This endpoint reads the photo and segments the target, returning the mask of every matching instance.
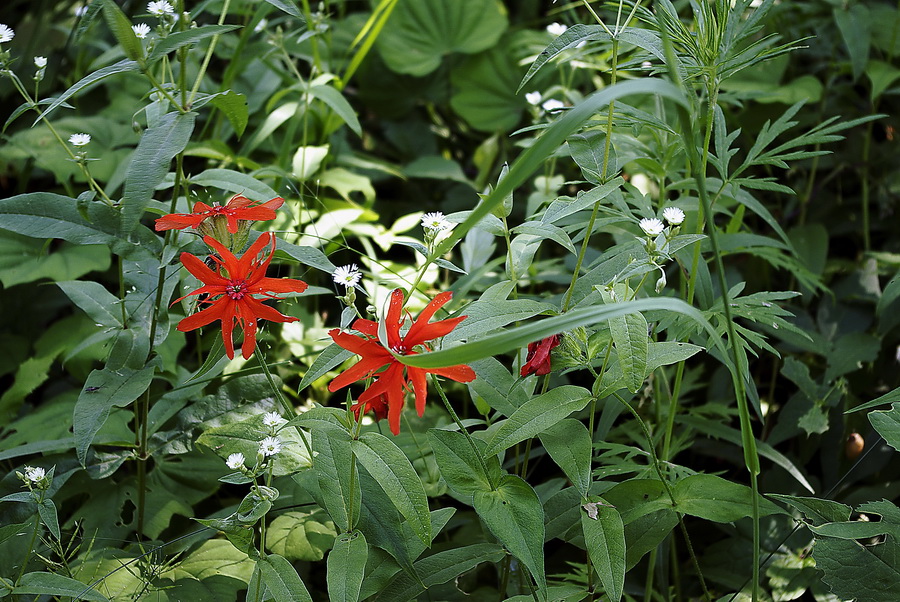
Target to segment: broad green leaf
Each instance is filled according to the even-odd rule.
[[[569,150],[573,159],[580,168],[585,179],[596,185],[600,185],[609,180],[618,170],[618,162],[614,147],[610,143],[609,152],[607,156],[606,137],[605,133],[595,130],[585,132],[572,135],[567,140]]]
[[[856,600],[870,602],[895,602],[900,588],[900,568],[894,564],[886,562],[875,553],[876,548],[890,544],[883,543],[878,546],[868,547],[854,541],[828,538],[816,538],[812,551],[812,555],[816,562],[816,568],[824,573],[822,578],[829,586],[832,593],[842,600]]]
[[[431,525],[427,497],[421,481],[406,455],[388,438],[378,433],[369,432],[361,435],[359,439],[351,442],[351,449],[359,461],[381,486],[396,508],[407,521],[413,530],[426,546],[431,546]]]
[[[769,494],[773,498],[785,502],[803,514],[804,517],[815,525],[831,522],[848,521],[852,511],[852,507],[833,501],[816,498],[795,496],[780,494]]]
[[[361,492],[358,473],[351,468],[356,461],[351,448],[351,439],[349,433],[338,429],[313,429],[312,434],[312,446],[316,454],[313,461],[313,466],[326,508],[332,519],[342,532],[348,532],[354,527],[359,515]]]
[[[442,476],[450,488],[461,495],[468,496],[480,491],[491,491],[494,483],[499,482],[501,470],[498,458],[494,456],[489,456],[478,450],[489,472],[487,475],[466,437],[461,432],[438,429],[430,429],[427,435]],[[476,447],[484,447],[479,440],[475,440]]]
[[[659,510],[638,516],[624,527],[626,546],[626,571],[634,567],[644,555],[658,547],[669,535],[679,522],[677,513],[671,509]]]
[[[544,512],[540,501],[531,486],[518,476],[507,474],[502,477],[496,489],[491,491],[476,491],[474,495],[474,508],[491,533],[515,556],[528,568],[542,592],[546,592],[546,581],[544,567]]]
[[[673,493],[676,503],[676,509],[680,512],[715,522],[733,522],[752,515],[752,496],[750,488],[709,474],[697,474],[678,481],[673,488]],[[759,517],[774,514],[784,514],[783,510],[760,495],[759,504]]]
[[[325,558],[325,553],[333,546],[337,533],[333,522],[329,520],[327,514],[321,509],[317,508],[310,513],[290,511],[276,517],[269,525],[266,532],[266,547],[273,552],[293,561],[316,562]]]
[[[216,188],[236,194],[240,194],[255,201],[267,201],[279,196],[272,188],[252,176],[228,169],[217,168],[206,170],[195,176],[190,176],[190,182],[195,185]]]
[[[877,98],[900,77],[900,70],[888,63],[876,60],[870,60],[866,69],[866,73],[871,82],[871,88],[870,99],[873,101]]]
[[[266,2],[288,14],[299,19],[303,19],[302,13],[300,11],[293,0],[265,0]]]
[[[107,602],[107,598],[84,583],[63,575],[49,572],[34,572],[23,575],[11,593],[21,595],[45,595],[65,597],[76,599]]]
[[[520,123],[522,112],[528,106],[523,97],[516,95],[514,90],[522,72],[508,48],[502,43],[491,50],[468,58],[449,72],[454,93],[450,100],[450,104],[454,111],[476,130],[487,132],[506,132],[512,130]]]
[[[610,329],[618,356],[620,366],[623,372],[624,381],[629,391],[633,393],[638,391],[643,385],[647,363],[649,342],[648,323],[641,313],[632,313],[609,320]]]
[[[110,253],[108,248],[102,245],[75,245],[61,240],[49,247],[44,240],[24,236],[13,232],[2,230],[0,234],[0,282],[6,289],[18,284],[45,279],[58,282],[76,279],[92,271],[106,271],[110,265]]]
[[[580,421],[566,418],[544,430],[540,435],[541,442],[547,452],[556,463],[564,472],[583,498],[587,498],[591,483],[591,470],[592,448],[591,437],[585,425]]]
[[[34,126],[74,95],[79,92],[89,89],[104,79],[114,74],[138,70],[139,66],[136,61],[129,59],[124,59],[114,64],[104,67],[86,76],[74,84],[59,96],[55,98],[48,108],[36,119],[33,125]]]
[[[357,530],[350,533],[342,534],[336,538],[334,546],[328,557],[327,564],[327,584],[329,601],[338,602],[357,602],[360,592],[364,576],[368,555],[368,548],[365,537],[362,532]]]
[[[833,12],[834,18],[849,53],[851,66],[854,80],[862,74],[868,62],[870,46],[871,32],[869,24],[869,11],[865,4],[854,4],[846,8],[835,8]]]
[[[169,571],[162,573],[161,577],[167,578],[177,581],[184,579],[191,579],[204,580],[214,576],[226,576],[240,581],[246,584],[250,580],[253,570],[254,564],[247,555],[237,549],[227,541],[219,539],[212,539],[206,541],[195,550],[182,559]]]
[[[54,537],[58,540],[61,538],[57,509],[52,499],[46,498],[38,506],[38,511],[42,522]]]
[[[335,343],[332,343],[321,352],[317,356],[313,363],[304,375],[298,387],[297,392],[301,391],[354,355],[352,352],[342,348]]]
[[[152,365],[139,370],[124,368],[115,371],[107,369],[92,371],[87,380],[79,396],[74,409],[73,426],[77,456],[82,466],[86,465],[88,449],[96,434],[105,422],[112,407],[123,407],[127,406],[145,392],[151,383],[155,369]]]
[[[121,301],[111,294],[107,289],[97,282],[89,281],[69,281],[56,283],[76,306],[84,311],[97,324],[108,327],[122,328],[122,313],[120,307]]]
[[[131,235],[133,242],[119,237],[119,212],[101,203],[93,203],[88,206],[88,219],[83,218],[77,208],[77,201],[72,198],[45,192],[35,192],[0,200],[0,227],[33,238],[45,239],[49,237],[62,239],[77,244],[102,244],[108,246],[114,253],[130,258],[152,257],[160,254],[161,238],[146,228],[138,227]]]
[[[583,409],[591,399],[590,392],[580,386],[564,385],[537,396],[524,403],[507,419],[501,421],[489,440],[485,455],[491,457],[520,442],[538,435],[573,412]]]
[[[212,99],[211,104],[222,111],[231,124],[238,138],[241,138],[245,130],[249,116],[249,110],[246,96],[229,90],[222,94],[218,94]]]
[[[126,173],[124,191],[121,210],[121,231],[126,235],[130,234],[143,214],[153,195],[157,186],[162,182],[169,170],[170,163],[176,155],[184,150],[193,131],[196,114],[172,112],[163,116],[158,123],[146,130],[143,134]]]
[[[276,554],[261,557],[257,562],[262,581],[276,602],[314,602],[302,580],[295,569],[288,560]]]
[[[139,61],[143,58],[143,51],[141,42],[137,37],[128,18],[116,4],[113,0],[102,0],[104,17],[115,38],[119,43],[128,59]]]
[[[868,419],[877,432],[883,437],[888,444],[896,450],[900,452],[900,403],[893,403],[890,410],[884,411],[873,411],[868,414]]]
[[[603,499],[595,496],[583,508],[581,515],[581,523],[588,553],[592,564],[608,597],[612,600],[620,601],[623,593],[626,566],[626,544],[623,521],[616,509],[607,505]]]
[[[403,174],[408,178],[420,178],[455,181],[467,184],[470,184],[461,167],[458,162],[440,155],[429,155],[419,157],[403,167]]]
[[[157,40],[151,52],[148,57],[148,62],[152,63],[166,55],[184,46],[193,44],[209,37],[223,34],[241,28],[239,25],[205,25],[198,27],[189,29],[185,31],[180,31],[171,33],[165,37]]]
[[[241,452],[246,458],[255,458],[259,448],[259,444],[267,431],[267,427],[263,423],[263,415],[260,408],[247,418],[237,417],[219,426],[206,428],[197,440],[198,444],[206,446],[213,450],[224,460],[229,454]],[[285,476],[307,468],[311,465],[312,461],[309,456],[306,445],[303,441],[304,437],[308,443],[311,436],[305,432],[301,435],[294,426],[283,426],[276,435],[282,444],[282,450],[274,457],[273,472],[274,476]]]
[[[480,543],[442,551],[414,563],[414,571],[415,577],[405,572],[401,573],[375,598],[386,602],[405,600],[413,600],[427,588],[445,583],[485,562],[497,563],[506,555],[500,546],[490,543]]]
[[[825,537],[849,540],[866,539],[888,534],[896,540],[900,535],[900,524],[896,524],[885,521],[870,522],[862,521],[850,521],[835,523],[827,523],[819,525],[809,525],[809,529],[817,535]]]
[[[386,64],[392,71],[418,76],[423,76],[435,70],[447,54],[457,52],[473,54],[487,49],[494,45],[509,25],[504,5],[496,0],[400,0],[387,25],[378,37],[376,45]]]
[[[293,174],[300,180],[306,180],[313,176],[319,169],[322,163],[328,154],[329,150],[329,144],[321,146],[303,146],[299,147],[293,156],[292,163]]]
[[[308,91],[313,96],[321,100],[333,110],[347,125],[351,130],[359,136],[362,135],[361,127],[354,109],[339,91],[331,86],[323,85],[309,87]]]
[[[623,178],[617,177],[604,184],[596,187],[586,192],[579,192],[575,199],[567,197],[561,197],[554,200],[546,210],[541,218],[542,223],[552,224],[568,216],[588,208],[592,208],[595,204],[604,200],[624,183]]]

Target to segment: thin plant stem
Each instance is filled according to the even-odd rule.
[[[432,381],[448,412],[459,429],[468,441],[487,479],[489,480],[492,490],[496,490],[497,485],[492,478],[485,461],[471,436],[463,425],[448,399],[440,384],[436,375],[431,373]]]
[[[220,35],[218,34],[212,36],[210,43],[192,88],[186,104],[184,108],[187,109],[191,106],[198,92],[216,46]],[[225,0],[218,21],[218,25],[223,25],[230,6],[230,0]]]

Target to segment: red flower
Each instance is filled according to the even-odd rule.
[[[439,293],[422,311],[405,334],[401,336],[403,293],[399,288],[392,292],[385,323],[389,350],[378,341],[378,323],[364,319],[357,319],[352,327],[364,336],[355,336],[334,328],[328,333],[338,345],[361,356],[361,360],[334,379],[328,386],[331,393],[361,379],[375,377],[374,382],[359,396],[358,401],[352,408],[357,415],[364,411],[372,410],[383,415],[385,404],[391,430],[396,436],[400,429],[400,415],[405,403],[404,392],[411,388],[414,392],[416,409],[419,415],[423,415],[427,393],[426,375],[430,373],[446,377],[459,382],[471,382],[476,376],[474,370],[466,365],[461,365],[438,368],[422,368],[407,366],[396,359],[394,355],[416,355],[415,348],[421,346],[427,351],[431,350],[426,342],[450,333],[466,316],[429,322],[436,312],[452,298],[452,292]]]
[[[216,320],[221,320],[223,337],[228,357],[234,358],[234,347],[232,336],[235,323],[239,323],[244,333],[242,356],[246,359],[251,356],[255,348],[257,325],[257,318],[277,322],[292,322],[298,319],[281,314],[252,295],[261,295],[272,300],[281,298],[270,293],[303,292],[307,287],[306,283],[296,279],[280,278],[267,278],[265,274],[275,248],[275,236],[268,232],[262,234],[250,248],[238,259],[220,243],[211,237],[205,237],[204,242],[218,252],[220,257],[210,256],[219,268],[218,273],[213,271],[200,258],[188,253],[181,253],[181,261],[187,270],[204,283],[202,287],[175,301],[177,302],[189,296],[203,294],[210,295],[202,301],[210,306],[181,320],[177,326],[178,330],[185,332],[204,326]],[[269,247],[264,256],[260,255],[265,247]]]
[[[553,335],[540,341],[529,343],[527,350],[526,362],[521,369],[521,376],[525,377],[532,374],[545,375],[551,373],[551,362],[550,351],[561,343],[559,335]]]
[[[196,229],[206,220],[221,216],[225,217],[227,221],[227,230],[232,234],[237,233],[239,220],[250,221],[262,221],[274,219],[276,216],[275,212],[284,202],[283,198],[278,197],[262,203],[255,204],[249,199],[240,195],[235,195],[223,206],[218,205],[210,206],[202,202],[196,202],[192,214],[168,214],[156,220],[155,231],[161,231],[191,227]]]

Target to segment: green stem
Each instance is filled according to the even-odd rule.
[[[216,33],[212,38],[197,76],[193,87],[192,88],[185,107],[186,111],[191,106],[198,92],[204,76],[218,41],[220,35]],[[225,0],[218,21],[218,25],[223,25],[226,16],[228,12],[231,0]]]
[[[32,531],[32,535],[28,546],[18,575],[15,581],[18,584],[24,574],[32,554],[39,529],[40,523],[40,514],[36,512],[34,519],[35,523]]]

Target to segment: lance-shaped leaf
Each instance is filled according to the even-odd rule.
[[[368,554],[368,548],[365,537],[362,532],[356,530],[350,533],[341,534],[335,539],[334,546],[327,559],[327,584],[329,600],[333,602],[357,602],[360,592],[365,571]]]
[[[623,521],[617,510],[609,505],[601,498],[594,498],[583,506],[581,521],[586,547],[593,566],[609,599],[617,601],[621,599],[623,593],[626,564],[626,545]]]
[[[314,458],[313,465],[326,509],[337,526],[344,532],[350,531],[359,517],[361,498],[361,492],[358,473],[352,469],[355,458],[351,449],[351,439],[348,432],[335,428],[321,428],[312,430],[312,446],[316,454]]]

